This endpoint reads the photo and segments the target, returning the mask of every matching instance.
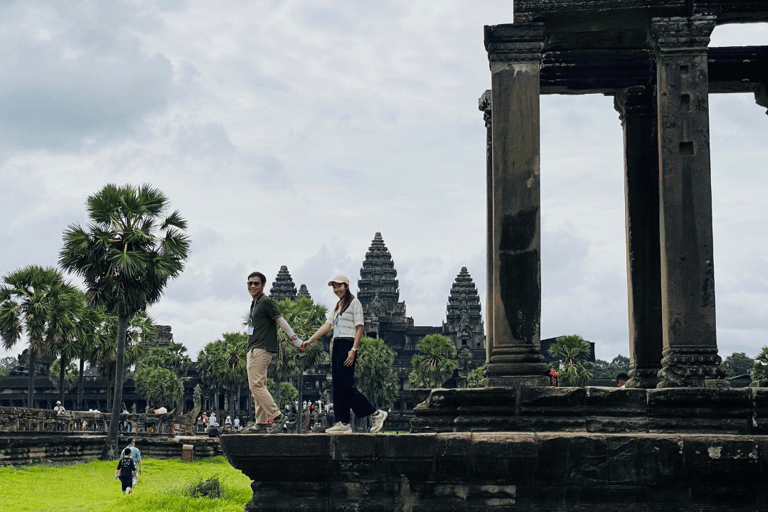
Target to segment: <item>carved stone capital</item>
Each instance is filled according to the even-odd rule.
[[[614,96],[614,108],[619,114],[619,118],[623,123],[627,117],[636,116],[656,116],[656,110],[655,87],[651,86],[637,86],[618,90]]]
[[[484,119],[486,128],[490,128],[492,120],[492,90],[486,90],[483,94],[478,101],[478,109],[484,113]]]
[[[716,24],[717,16],[707,15],[697,15],[690,17],[653,18],[651,24],[651,38],[658,54],[682,52],[691,52],[696,53],[705,51],[710,41],[710,36]]]
[[[544,43],[544,25],[540,23],[529,23],[531,24],[485,26],[485,45],[490,62],[540,62]]]

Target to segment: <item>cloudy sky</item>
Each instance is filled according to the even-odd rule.
[[[184,343],[194,358],[201,347],[238,326],[249,300],[244,283],[249,272],[258,269],[272,279],[282,265],[287,265],[297,285],[306,283],[314,299],[331,305],[333,297],[325,284],[330,276],[343,272],[355,280],[375,232],[380,231],[398,269],[401,297],[417,325],[438,325],[443,320],[450,286],[462,266],[467,266],[485,303],[485,128],[476,101],[490,83],[482,26],[512,22],[511,0],[389,0],[385,2],[272,0],[211,2],[200,0],[111,1],[0,0],[0,274],[29,264],[56,265],[63,230],[72,223],[86,223],[84,200],[107,183],[150,183],[163,191],[188,220],[193,252],[183,275],[169,286],[163,300],[149,310],[158,323],[172,326],[176,341]],[[622,131],[611,98],[547,96],[542,99],[542,337],[576,333],[597,343],[597,356],[606,360],[628,351],[623,189]],[[711,121],[718,340],[722,356],[740,350],[754,357],[768,342],[768,213],[765,207],[768,190],[768,118],[750,94],[711,97]],[[713,46],[768,44],[768,26],[719,26],[713,36]],[[20,345],[0,357],[21,352]]]

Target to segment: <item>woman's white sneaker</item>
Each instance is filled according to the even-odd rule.
[[[382,410],[378,410],[378,414],[372,416],[372,426],[370,430],[371,433],[377,433],[381,430],[386,419],[388,415],[388,413]]]
[[[345,424],[341,422],[337,422],[333,427],[327,429],[325,433],[352,433],[352,429],[350,424]]]

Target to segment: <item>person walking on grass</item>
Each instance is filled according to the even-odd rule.
[[[123,452],[123,457],[119,460],[115,476],[115,478],[120,480],[122,487],[122,491],[126,494],[130,494],[132,490],[133,482],[137,477],[137,471],[135,462],[131,457],[131,448],[126,448]]]
[[[325,431],[329,433],[352,433],[350,408],[357,418],[372,416],[371,434],[381,430],[388,414],[386,411],[376,409],[355,386],[354,376],[356,356],[364,330],[364,315],[361,303],[350,291],[348,278],[340,274],[327,283],[339,299],[334,309],[329,312],[327,321],[300,347],[302,351],[333,328],[333,337],[331,343],[332,384],[333,404],[337,424]]]
[[[138,482],[138,475],[142,473],[142,468],[141,455],[140,450],[136,447],[136,443],[134,438],[128,438],[128,444],[125,449],[130,451],[130,457],[134,462],[136,466],[137,471],[137,475],[133,479],[131,487],[135,487]]]
[[[247,430],[251,433],[281,433],[286,420],[267,389],[267,370],[274,354],[278,352],[277,325],[298,347],[303,343],[282,316],[275,302],[264,294],[266,278],[261,272],[253,272],[248,276],[247,283],[248,291],[252,299],[248,320],[247,334],[248,338],[246,366],[249,386],[255,403],[255,424]]]

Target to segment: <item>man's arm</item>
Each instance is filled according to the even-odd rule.
[[[303,342],[295,333],[285,319],[281,315],[275,319],[277,323],[290,340],[294,341],[294,343],[298,348]]]

